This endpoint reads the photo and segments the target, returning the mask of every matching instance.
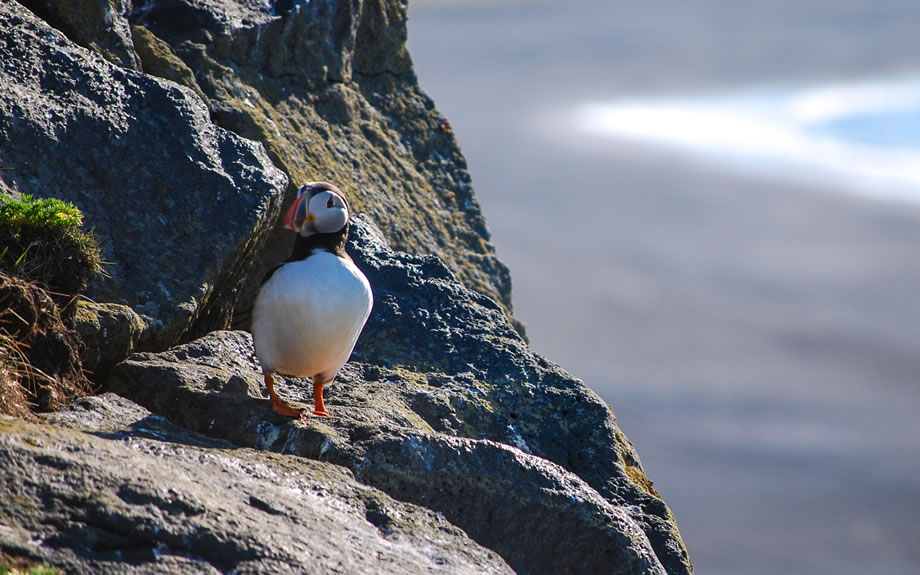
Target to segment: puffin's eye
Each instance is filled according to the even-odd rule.
[[[328,208],[332,208],[334,207],[334,203],[333,196],[330,195],[330,196],[327,201],[326,206]]]

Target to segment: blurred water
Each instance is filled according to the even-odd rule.
[[[870,196],[920,203],[920,80],[913,78],[895,78],[820,86],[774,87],[680,97],[635,98],[609,102],[593,102],[577,105],[572,120],[578,129],[588,134],[671,147],[708,161],[712,166],[805,184],[834,184],[825,189],[845,190]]]
[[[584,380],[615,408],[620,425],[637,448],[647,472],[674,512],[699,574],[920,574],[920,256],[920,210],[907,197],[916,165],[839,156],[835,165],[816,163],[803,146],[791,158],[782,145],[768,153],[745,138],[716,142],[733,153],[700,151],[700,139],[728,136],[711,127],[735,118],[769,131],[780,119],[798,142],[821,141],[883,157],[894,148],[916,145],[916,99],[911,83],[920,77],[920,3],[913,0],[777,0],[760,4],[714,0],[649,0],[644,2],[411,0],[409,45],[421,84],[451,121],[466,157],[498,250],[513,272],[515,313],[526,322],[533,346]],[[576,117],[588,102],[601,114],[624,104],[651,111],[637,126],[661,124],[660,113],[677,102],[682,111],[720,110],[680,131],[662,125],[661,136],[586,133]],[[874,181],[857,174],[877,161]]]

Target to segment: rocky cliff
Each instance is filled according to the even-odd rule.
[[[347,572],[690,573],[692,569],[673,517],[653,487],[609,406],[581,382],[530,350],[512,316],[507,268],[497,259],[450,126],[418,86],[405,45],[407,5],[397,0],[250,1],[246,0],[71,0],[0,2],[0,193],[61,197],[80,206],[101,242],[109,274],[96,279],[71,316],[85,344],[83,363],[106,394],[85,398],[34,423],[0,418],[0,550],[4,556],[46,562],[67,572]],[[285,257],[293,239],[276,224],[298,183],[320,179],[334,181],[348,193],[357,212],[348,249],[373,286],[376,304],[352,359],[326,394],[333,420],[290,421],[270,414],[246,326],[247,308],[263,270]],[[278,386],[286,399],[310,403],[306,381],[286,379]]]

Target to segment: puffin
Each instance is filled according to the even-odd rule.
[[[299,417],[307,410],[289,405],[281,399],[274,389],[274,374],[313,378],[314,415],[332,417],[324,407],[323,392],[349,358],[372,308],[373,296],[368,280],[344,250],[350,223],[348,203],[341,189],[327,182],[311,182],[302,186],[284,218],[284,227],[297,233],[291,256],[266,274],[253,303],[251,329],[255,350],[270,398],[272,411],[280,416]]]

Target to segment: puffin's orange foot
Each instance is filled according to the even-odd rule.
[[[277,402],[272,402],[271,408],[274,413],[286,417],[298,418],[299,417],[306,412],[306,409],[293,407],[281,401]]]
[[[319,416],[332,418],[332,416],[326,412],[323,399],[323,390],[324,384],[318,381],[318,375],[314,379],[314,414]]]

